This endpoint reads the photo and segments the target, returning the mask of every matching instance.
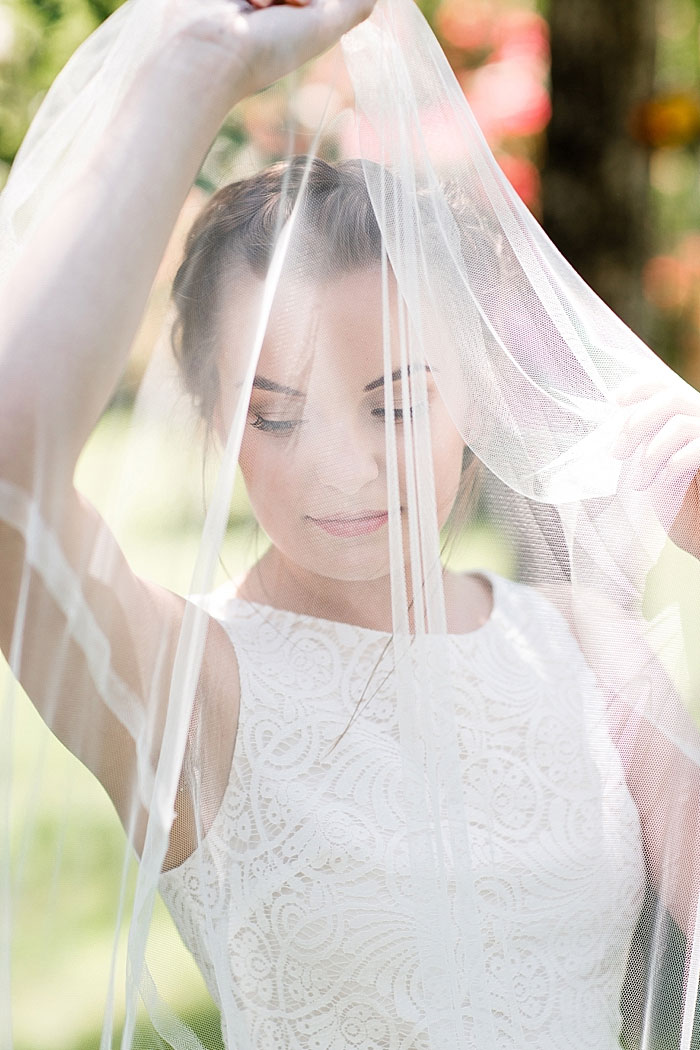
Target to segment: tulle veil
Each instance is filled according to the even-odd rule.
[[[687,399],[685,385],[594,295],[559,254],[499,170],[433,35],[410,0],[380,0],[370,17],[320,59],[236,107],[205,159],[159,268],[126,374],[78,468],[78,484],[106,522],[76,556],[44,510],[57,436],[33,422],[40,455],[27,485],[0,478],[0,522],[23,545],[3,700],[3,831],[0,1045],[52,1045],[52,1012],[98,1017],[101,1047],[451,1049],[561,1046],[692,1047],[700,964],[698,832],[698,562],[669,537],[695,470],[658,475],[642,488],[614,445],[629,414],[617,395],[633,386]],[[26,250],[97,148],[109,152],[112,122],[169,10],[164,0],[128,0],[75,54],[42,104],[0,199],[0,279],[8,285]],[[32,588],[42,589],[58,613],[43,720],[56,730],[75,648],[86,670],[64,739],[84,739],[107,710],[133,749],[125,827],[103,837],[104,795],[43,729],[15,677],[25,684]],[[96,588],[119,594],[119,549],[139,575],[188,598],[175,639],[166,630],[149,681],[125,681],[117,660],[124,636],[94,613]],[[211,622],[228,629],[237,658],[240,719],[226,795],[211,786],[212,740],[226,737],[227,706],[209,704]],[[304,569],[286,603],[273,583],[269,604],[236,589],[271,543]],[[391,623],[382,631],[360,600],[356,622],[333,612],[336,585],[384,579]],[[493,597],[491,617],[466,629],[452,592],[467,569]],[[108,892],[112,949],[98,953],[90,936],[91,901]],[[183,791],[190,804],[189,848],[173,858],[168,841]],[[220,325],[236,348],[209,395]],[[163,687],[169,696],[158,745],[149,700]],[[260,361],[280,372],[260,383]]]

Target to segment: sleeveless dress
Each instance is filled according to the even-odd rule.
[[[429,1050],[423,1019],[405,836],[402,832],[401,770],[394,698],[380,686],[341,738],[368,680],[382,682],[388,634],[242,602],[227,585],[206,599],[207,608],[228,630],[240,664],[240,721],[229,785],[209,832],[186,862],[160,876],[160,892],[221,1011],[224,1042],[234,1050]],[[476,893],[484,925],[488,987],[500,1048],[518,1050],[619,1050],[620,998],[630,943],[644,895],[645,875],[638,815],[605,725],[604,710],[591,673],[562,617],[535,591],[485,572],[493,587],[494,605],[489,621],[472,633],[436,638],[450,653]]]

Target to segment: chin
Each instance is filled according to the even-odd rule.
[[[370,582],[386,578],[390,572],[390,567],[388,556],[384,556],[381,560],[358,556],[357,558],[337,559],[325,561],[321,559],[308,564],[308,569],[316,575],[331,580],[347,583],[353,583]]]
[[[347,583],[356,582],[369,582],[387,577],[390,572],[389,548],[384,542],[379,549],[377,544],[357,543],[350,545],[345,540],[343,549],[328,550],[307,544],[302,551],[287,550],[286,557],[303,569],[316,576]]]

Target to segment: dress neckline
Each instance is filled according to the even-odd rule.
[[[272,616],[290,618],[312,624],[317,624],[333,630],[359,632],[366,636],[373,636],[378,639],[389,640],[394,636],[392,632],[370,628],[344,621],[334,620],[286,609],[240,597],[234,593],[229,600],[249,609],[253,609],[268,617]],[[490,614],[483,623],[470,631],[462,632],[450,632],[438,635],[428,635],[424,637],[437,637],[461,640],[481,636],[490,630],[501,603],[502,593],[502,580],[496,573],[489,570],[479,569],[468,574],[472,576],[480,576],[488,582],[491,588],[492,604]]]

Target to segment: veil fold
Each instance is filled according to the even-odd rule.
[[[432,33],[411,0],[382,0],[336,49],[241,104],[227,119],[186,202],[155,277],[128,369],[76,468],[77,505],[56,487],[56,464],[75,431],[69,403],[57,436],[40,413],[52,393],[37,370],[30,470],[0,476],[0,562],[12,599],[0,615],[7,667],[4,686],[0,1045],[250,1050],[494,1050],[560,1047],[690,1049],[700,973],[698,558],[680,537],[698,465],[680,435],[652,476],[640,479],[665,425],[652,417],[634,455],[618,451],[649,405],[692,420],[698,397],[595,296],[553,246],[502,174]],[[27,274],[82,175],[120,147],[113,130],[171,12],[166,0],[128,0],[77,51],[42,103],[0,197],[0,292],[10,310],[17,272]],[[126,235],[112,247],[126,269],[141,249],[128,201],[119,200]],[[52,732],[97,776],[120,815],[38,722],[30,698]],[[0,358],[11,369],[15,316]],[[36,309],[52,309],[42,270]]]

